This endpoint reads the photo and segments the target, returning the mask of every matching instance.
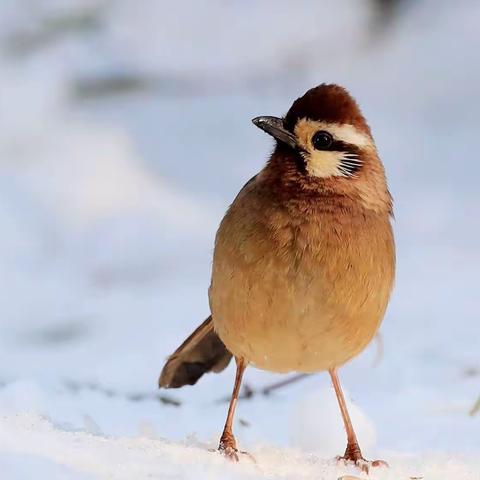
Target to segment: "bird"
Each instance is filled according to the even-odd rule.
[[[216,233],[209,293],[210,315],[167,360],[159,379],[160,388],[176,388],[194,384],[205,372],[222,372],[234,357],[236,365],[235,381],[225,425],[217,449],[231,460],[238,461],[239,453],[233,430],[233,421],[243,375],[247,366],[273,372],[328,372],[336,394],[347,437],[346,451],[337,460],[354,464],[368,473],[369,468],[388,464],[380,460],[370,462],[364,459],[348,411],[337,370],[365,349],[377,332],[387,309],[395,278],[395,244],[392,226],[393,201],[387,185],[386,176],[369,126],[356,101],[343,86],[322,83],[295,100],[284,117],[262,116],[254,118],[252,123],[275,139],[273,151],[261,171],[246,183],[226,212]]]

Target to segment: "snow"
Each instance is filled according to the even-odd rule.
[[[3,473],[14,463],[14,478],[31,478],[41,472],[42,478],[92,478],[130,479],[135,478],[181,478],[190,479],[205,478],[218,479],[222,478],[243,479],[268,478],[277,479],[330,479],[349,474],[359,478],[359,473],[353,468],[338,466],[334,460],[325,460],[294,449],[275,449],[271,447],[257,447],[253,452],[254,460],[244,456],[239,464],[228,464],[221,456],[208,450],[214,447],[213,443],[206,444],[195,439],[177,443],[144,435],[133,437],[109,437],[84,431],[74,431],[63,425],[58,425],[38,416],[25,414],[4,419],[1,424],[0,445],[7,454],[0,458]],[[430,455],[420,461],[407,456],[397,455],[393,457],[397,465],[389,469],[383,468],[376,472],[375,478],[384,479],[409,478],[414,476],[432,479],[455,478],[472,478],[478,463],[437,455]],[[21,447],[12,445],[11,438],[16,438]]]
[[[97,0],[2,0],[0,7],[0,250],[3,254],[0,272],[0,469],[2,479],[192,478],[337,478],[347,474],[363,477],[357,470],[337,466],[333,459],[345,446],[340,416],[326,375],[316,375],[264,396],[260,393],[239,403],[236,431],[239,445],[255,457],[232,466],[210,450],[216,447],[233,381],[232,367],[220,375],[207,375],[196,387],[158,392],[155,383],[165,358],[208,313],[207,291],[214,233],[223,213],[243,183],[259,170],[271,147],[270,140],[252,126],[249,119],[261,114],[284,114],[292,100],[322,80],[342,83],[355,94],[372,126],[395,200],[398,271],[396,290],[378,341],[340,372],[366,457],[386,459],[392,467],[372,472],[372,478],[480,479],[479,415],[469,415],[479,395],[477,288],[480,248],[477,134],[480,75],[478,64],[480,4],[474,0],[405,2],[398,19],[382,32],[373,29],[369,4],[352,0],[273,2],[182,2],[178,5],[155,0],[105,2]],[[244,381],[256,390],[286,377],[248,369]]]

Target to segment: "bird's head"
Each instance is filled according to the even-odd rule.
[[[391,199],[387,189],[383,166],[380,161],[370,129],[356,102],[344,88],[333,84],[323,84],[309,90],[295,101],[284,118],[261,116],[253,119],[253,123],[276,139],[277,144],[267,168],[271,173],[276,172],[287,177],[290,184],[297,182],[303,188],[336,193],[352,197],[360,195],[362,201],[378,210],[380,204],[387,209],[391,209]]]

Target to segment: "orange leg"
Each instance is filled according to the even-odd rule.
[[[389,466],[386,462],[379,460],[371,462],[365,460],[362,455],[346,404],[342,389],[339,380],[336,369],[330,369],[329,371],[339,405],[343,420],[347,435],[347,446],[343,457],[339,457],[339,460],[342,460],[346,462],[353,462],[364,471],[368,473],[370,467],[383,466]]]
[[[235,438],[233,434],[232,426],[237,402],[240,390],[241,383],[244,371],[245,371],[247,364],[243,358],[235,358],[237,367],[236,371],[235,382],[229,407],[226,421],[219,445],[219,451],[232,461],[238,461],[238,451]]]

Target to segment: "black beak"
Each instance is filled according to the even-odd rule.
[[[256,126],[264,131],[279,141],[284,143],[295,149],[297,147],[297,143],[294,135],[285,129],[281,118],[270,116],[260,116],[253,119],[252,121]]]

